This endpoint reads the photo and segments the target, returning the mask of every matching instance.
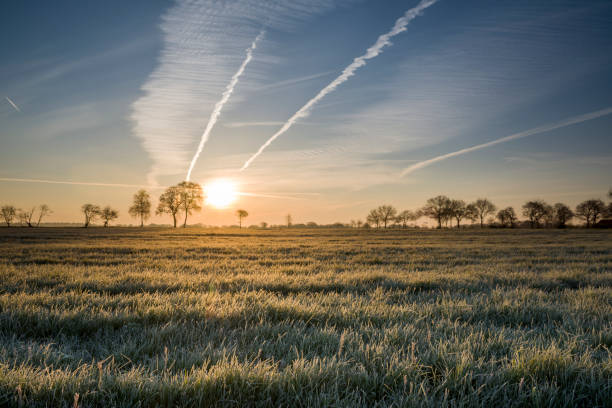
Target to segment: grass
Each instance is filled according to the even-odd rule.
[[[612,232],[575,230],[356,231],[340,230],[75,229],[0,229],[0,405],[19,406],[358,406],[612,406]]]

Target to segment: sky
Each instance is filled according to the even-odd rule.
[[[244,194],[228,208],[205,207],[191,221],[211,225],[235,225],[237,208],[248,209],[247,224],[280,223],[289,212],[296,223],[312,221],[320,223],[364,219],[371,207],[390,203],[400,209],[417,209],[430,197],[442,194],[468,201],[487,196],[499,207],[519,207],[530,198],[575,205],[586,198],[605,198],[612,183],[612,4],[609,0],[560,1],[414,0],[196,0],[158,1],[148,0],[89,2],[66,0],[55,2],[26,0],[4,4],[0,19],[0,121],[0,203],[26,208],[46,202],[54,211],[49,221],[79,222],[81,204],[111,205],[120,211],[119,223],[136,223],[127,213],[133,193],[144,185],[156,201],[163,187],[185,180],[192,161],[191,180],[205,185],[219,178],[232,180]],[[281,133],[244,169],[245,163],[276,133]],[[154,216],[151,223],[170,223],[168,216]],[[27,180],[44,180],[74,184],[32,182]],[[200,144],[202,153],[193,161]]]

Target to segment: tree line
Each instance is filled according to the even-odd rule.
[[[366,222],[358,221],[351,221],[351,227],[366,227],[386,228],[393,226],[407,227],[410,221],[415,221],[423,217],[431,218],[436,224],[437,228],[452,226],[460,228],[462,222],[469,221],[479,223],[480,227],[494,223],[499,226],[514,228],[520,223],[515,209],[509,206],[498,210],[497,206],[485,198],[480,198],[470,203],[456,199],[452,199],[444,195],[440,195],[435,197],[428,199],[424,206],[414,211],[406,210],[400,212],[394,207],[390,205],[382,205],[370,211],[366,218]],[[564,203],[557,203],[551,205],[541,200],[527,201],[520,209],[530,228],[549,227],[565,228],[571,219],[576,218],[583,220],[587,228],[594,226],[603,218],[612,216],[612,202],[607,205],[600,199],[589,199],[578,204],[574,210]],[[612,190],[608,194],[612,199]]]
[[[461,227],[461,223],[467,221],[478,222],[482,228],[487,224],[513,228],[520,224],[514,207],[507,207],[500,209],[487,198],[480,198],[470,203],[457,199],[452,199],[444,195],[440,195],[427,200],[424,206],[414,211],[404,210],[400,212],[392,205],[382,205],[370,211],[366,218],[366,222],[352,220],[349,226],[358,228],[365,227],[387,228],[391,226],[406,228],[410,222],[425,217],[431,218],[439,228],[452,226]],[[583,220],[587,228],[594,226],[603,218],[612,216],[612,201],[607,205],[600,199],[589,199],[578,204],[574,210],[564,203],[549,204],[541,200],[528,201],[521,208],[521,213],[531,228],[548,227],[564,228],[570,220],[577,218]],[[187,226],[188,216],[202,209],[204,194],[201,186],[197,183],[185,181],[168,188],[160,195],[155,215],[169,214],[173,220],[173,227],[177,228],[177,221],[182,217],[183,227]],[[22,210],[10,205],[0,206],[0,214],[8,228],[17,221],[29,227],[39,226],[42,220],[53,212],[46,203],[28,210]],[[88,203],[80,206],[86,228],[99,219],[103,221],[103,226],[107,227],[119,217],[119,212],[109,206],[102,207],[98,205]],[[132,205],[128,209],[129,216],[139,219],[141,228],[152,213],[151,195],[145,190],[139,190],[133,197]],[[236,214],[241,229],[243,219],[249,215],[245,209],[237,209]],[[292,226],[292,218],[290,214],[285,216],[287,228]],[[612,199],[612,189],[607,196]],[[262,228],[266,228],[268,223],[262,223]],[[338,223],[334,225],[345,225]]]

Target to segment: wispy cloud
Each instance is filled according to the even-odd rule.
[[[244,164],[240,170],[244,170],[276,139],[292,127],[295,122],[301,118],[308,116],[312,107],[343,83],[355,74],[356,70],[366,64],[368,60],[374,58],[380,54],[386,46],[391,44],[390,40],[395,36],[405,31],[407,26],[412,20],[418,16],[427,8],[434,4],[438,0],[422,0],[417,6],[409,10],[401,17],[396,22],[392,29],[378,38],[375,44],[368,49],[365,54],[354,59],[354,61],[346,67],[340,75],[324,88],[313,98],[309,101],[292,116],[287,121],[284,125],[259,148],[257,152],[250,157]]]
[[[18,112],[21,112],[21,110],[7,95],[5,98],[10,105]]]
[[[224,105],[226,104],[233,92],[241,75],[242,75],[252,58],[253,52],[256,48],[257,44],[266,32],[262,30],[254,40],[246,52],[246,56],[239,68],[232,77],[221,98],[215,105],[205,129],[201,137],[201,139],[195,154],[191,162],[187,173],[186,180],[189,181],[194,167],[202,151],[205,144],[210,136],[210,134],[216,123],[220,115]]]
[[[527,130],[485,143],[462,149],[413,164],[402,171],[401,176],[404,176],[422,168],[426,167],[438,162],[454,157],[510,141],[535,135],[547,132],[572,125],[577,124],[612,114],[612,107],[569,118],[563,120],[552,124],[545,125]]]
[[[203,117],[209,116],[231,77],[244,60],[244,51],[263,27],[283,31],[291,31],[299,24],[315,14],[329,10],[339,3],[347,0],[301,0],[289,2],[282,0],[240,0],[229,2],[221,2],[213,0],[178,0],[177,4],[168,10],[162,19],[161,27],[164,43],[157,66],[143,86],[144,95],[133,103],[131,117],[135,136],[140,139],[145,150],[153,161],[148,179],[153,185],[159,176],[175,176],[184,173],[199,136],[203,133]]]
[[[160,186],[143,185],[115,183],[93,182],[69,181],[54,180],[42,179],[18,178],[10,178],[0,177],[0,182],[20,182],[31,183],[54,184],[72,185],[83,186],[108,187],[142,188],[164,188]]]

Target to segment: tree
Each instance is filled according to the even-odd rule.
[[[85,217],[85,221],[84,226],[86,229],[101,213],[100,207],[96,205],[90,204],[84,204],[81,208],[82,211]]]
[[[180,193],[181,209],[184,213],[184,222],[183,227],[186,227],[188,215],[191,215],[192,211],[200,211],[202,207],[201,206],[203,199],[203,192],[201,186],[197,183],[187,181],[183,181],[176,186],[179,188]]]
[[[8,205],[4,205],[0,210],[2,216],[4,220],[7,225],[7,227],[11,227],[10,226],[17,214],[17,210],[14,206]]]
[[[381,222],[381,218],[378,209],[372,209],[367,216],[366,220],[368,224],[375,225],[377,229],[378,227],[379,229]]]
[[[544,212],[543,219],[545,223],[546,227],[552,227],[554,224],[555,218],[555,214],[554,207],[550,205],[546,204],[544,207]]]
[[[378,213],[380,217],[380,222],[383,224],[384,228],[387,228],[388,223],[392,221],[397,213],[397,211],[393,206],[389,205],[382,205],[377,208]]]
[[[249,215],[247,211],[242,209],[238,209],[236,212],[236,214],[239,220],[239,228],[241,228],[242,220],[244,218],[248,217],[248,215]]]
[[[401,212],[395,217],[396,222],[397,222],[402,225],[403,228],[406,228],[409,221],[412,221],[416,219],[416,217],[415,213],[409,210],[405,210]]]
[[[542,218],[546,215],[547,209],[547,204],[540,200],[536,200],[532,201],[529,201],[522,206],[522,212],[523,216],[527,217],[529,221],[531,228],[535,228],[540,226],[540,222]]]
[[[507,227],[508,226],[512,228],[514,227],[517,220],[517,219],[514,208],[512,207],[508,207],[506,208],[501,210],[497,213],[497,217],[503,227]]]
[[[554,215],[558,228],[564,228],[567,222],[575,216],[572,210],[566,205],[562,203],[556,203],[554,206]]]
[[[471,204],[467,205],[463,200],[451,200],[449,204],[448,211],[449,215],[455,218],[457,223],[457,228],[460,228],[460,223],[463,218],[472,219],[476,216],[476,211],[475,207]]]
[[[159,215],[166,213],[172,215],[173,219],[173,227],[176,228],[177,221],[176,216],[181,208],[181,196],[179,188],[176,186],[171,186],[166,189],[162,194],[159,199],[158,208],[157,206],[156,214]]]
[[[150,197],[149,193],[145,190],[141,188],[133,197],[133,203],[130,207],[128,211],[131,216],[135,218],[139,217],[141,222],[140,226],[143,227],[144,225],[144,221],[150,219],[151,209],[151,204]]]
[[[285,217],[287,228],[290,228],[292,224],[292,218],[291,214],[287,214]]]
[[[438,222],[438,229],[442,228],[442,223],[443,219],[448,216],[451,200],[446,196],[441,195],[436,197],[428,199],[425,205],[422,209],[422,214],[435,220]]]
[[[103,227],[108,227],[110,221],[117,219],[119,214],[117,210],[113,209],[109,206],[107,206],[102,209],[100,213],[100,216],[104,221]]]
[[[496,210],[496,206],[492,202],[485,198],[481,198],[472,203],[475,210],[476,217],[480,220],[481,229],[484,225],[484,219],[489,215],[493,214]]]
[[[260,226],[262,229],[266,229],[268,227],[268,223],[266,222],[262,222],[261,221]]]
[[[32,221],[34,214],[36,208],[35,207],[30,210],[18,210],[17,216],[21,223],[21,224],[26,225],[29,227],[33,227]]]
[[[44,204],[43,204],[39,206],[39,214],[37,222],[37,227],[40,226],[42,219],[48,215],[52,214],[53,211],[50,209],[48,205]]]
[[[575,212],[577,216],[585,220],[587,228],[596,224],[599,217],[603,215],[606,209],[606,207],[603,201],[599,199],[591,199],[581,202],[576,208]]]

